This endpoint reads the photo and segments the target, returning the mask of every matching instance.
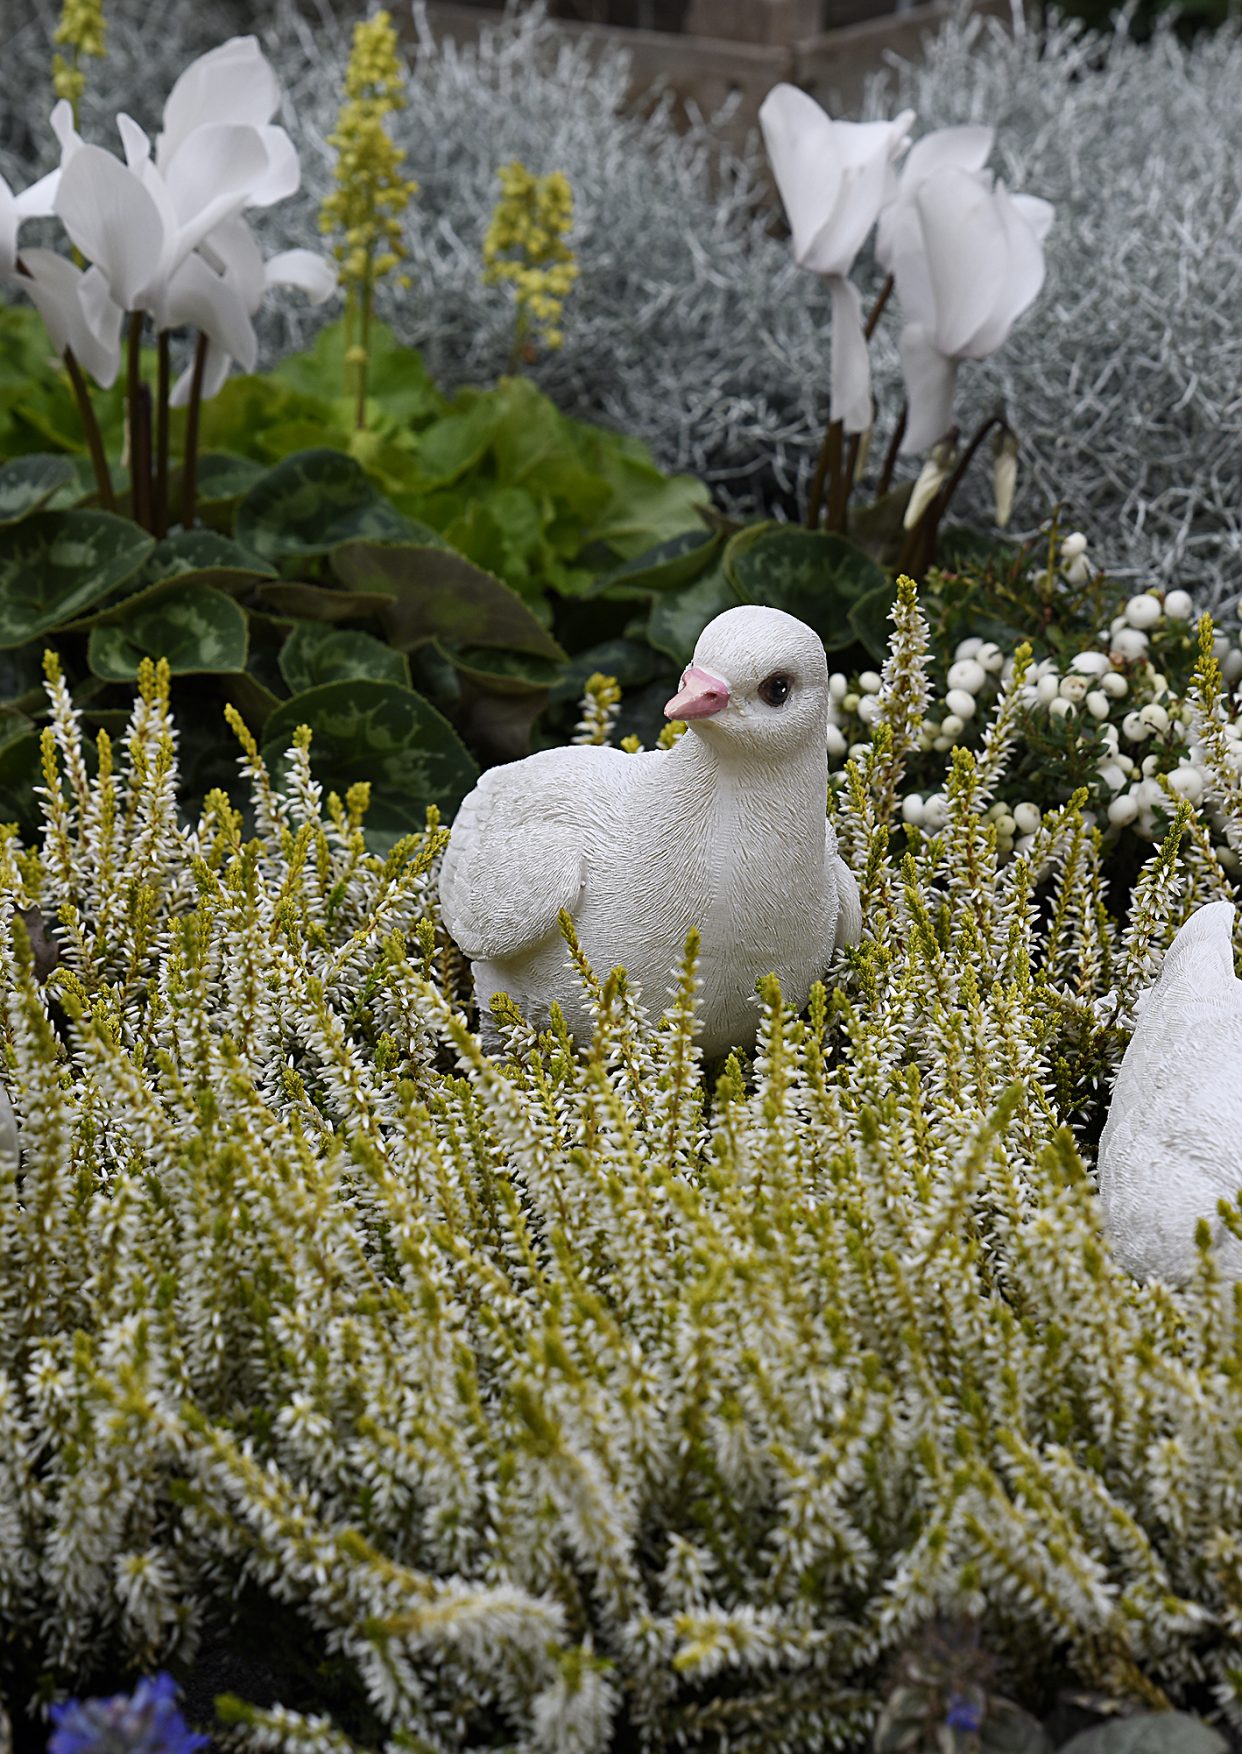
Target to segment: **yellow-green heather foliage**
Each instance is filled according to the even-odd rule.
[[[559,322],[564,302],[580,274],[574,252],[566,240],[573,223],[573,193],[567,177],[561,171],[535,177],[520,161],[513,161],[498,170],[502,193],[497,203],[483,244],[484,284],[511,283],[516,297],[515,358],[526,356],[533,347],[532,329],[550,350],[561,347],[564,337]]]
[[[346,76],[346,99],[328,143],[337,149],[335,185],[320,207],[320,230],[339,237],[333,248],[347,294],[348,364],[355,374],[359,427],[364,421],[370,324],[375,284],[394,270],[404,253],[403,214],[419,185],[400,173],[405,154],[388,133],[387,118],[405,105],[405,78],[398,54],[396,33],[387,10],[356,24]]]
[[[367,849],[365,787],[323,799],[302,733],[278,781],[239,724],[248,814],[213,792],[196,822],[181,819],[167,673],[145,664],[128,735],[90,760],[65,686],[52,666],[42,845],[0,836],[0,1072],[17,1124],[0,1130],[0,1647],[69,1684],[107,1649],[153,1664],[215,1636],[243,1586],[297,1610],[308,1656],[356,1677],[377,1749],[863,1748],[896,1656],[932,1616],[974,1623],[1008,1691],[1034,1698],[1051,1675],[1155,1705],[1202,1684],[1242,1723],[1242,1320],[1204,1241],[1197,1282],[1183,1291],[1135,1283],[1109,1258],[1086,1151],[1134,999],[1189,909],[1231,891],[1189,806],[1139,879],[1128,923],[1108,914],[1097,835],[1074,802],[1044,818],[1029,855],[999,864],[987,806],[1011,737],[1016,682],[1002,694],[981,759],[955,752],[946,826],[928,838],[895,827],[901,764],[920,723],[926,634],[911,588],[900,601],[873,749],[837,803],[840,833],[860,878],[869,938],[794,1017],[767,980],[754,1061],[704,1069],[696,1044],[693,941],[658,1025],[641,1019],[622,976],[589,971],[568,943],[565,979],[587,981],[598,1021],[584,1052],[498,1004],[503,1053],[486,1055],[464,1009],[463,966],[436,919],[437,821],[381,855]],[[281,1703],[240,1726],[255,1746],[350,1750],[342,1728]],[[1221,712],[1208,635],[1198,700],[1205,727]],[[1218,807],[1241,802],[1206,737]],[[31,947],[40,921],[52,922],[60,965]]]
[[[53,40],[60,50],[69,50],[69,55],[58,51],[53,58],[52,69],[54,90],[58,98],[68,100],[76,114],[85,86],[85,74],[79,65],[83,56],[102,58],[105,53],[105,23],[102,0],[63,0],[61,15]]]

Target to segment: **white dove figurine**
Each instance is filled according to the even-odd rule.
[[[1242,1246],[1228,1234],[1216,1211],[1220,1197],[1235,1198],[1242,1187],[1242,983],[1234,974],[1232,947],[1235,908],[1223,900],[1200,907],[1181,928],[1165,956],[1157,981],[1141,1000],[1135,1030],[1120,1067],[1098,1153],[1099,1187],[1104,1223],[1117,1259],[1137,1277],[1184,1283],[1195,1271],[1195,1227],[1201,1217],[1211,1223],[1223,1275],[1242,1278]]]
[[[589,1005],[568,965],[557,914],[567,909],[589,962],[601,975],[618,964],[657,1014],[674,977],[691,926],[701,931],[700,992],[701,1044],[709,1057],[753,1042],[756,1024],[755,985],[765,973],[776,972],[788,1001],[801,1007],[838,946],[859,940],[862,915],[856,882],[840,857],[826,812],[828,695],[825,650],[814,630],[781,610],[740,606],[717,617],[705,629],[665,715],[688,721],[688,730],[671,749],[631,755],[609,747],[573,746],[549,750],[486,772],[456,815],[439,889],[445,925],[472,964],[481,1014],[495,992],[507,992],[534,1023],[545,1024],[554,998],[579,1042],[590,1038]]]

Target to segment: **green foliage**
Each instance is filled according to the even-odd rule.
[[[30,822],[42,702],[37,680],[43,643],[54,638],[79,705],[94,727],[112,725],[142,657],[168,658],[188,720],[187,789],[199,797],[227,775],[230,745],[221,714],[226,702],[241,708],[257,733],[280,708],[327,715],[313,726],[353,778],[376,734],[396,738],[382,782],[387,811],[405,794],[405,816],[390,828],[411,827],[428,797],[452,802],[477,771],[460,747],[464,736],[477,761],[525,754],[535,723],[568,673],[568,651],[623,629],[631,615],[627,593],[573,621],[578,601],[606,573],[655,545],[702,534],[703,487],[688,478],[666,479],[633,441],[566,420],[526,381],[441,397],[415,354],[376,326],[369,347],[377,394],[368,432],[355,429],[351,399],[341,394],[345,341],[339,324],[268,376],[233,379],[204,413],[196,502],[207,527],[174,531],[156,543],[128,519],[93,510],[75,419],[64,383],[47,370],[33,312],[0,309],[0,452],[14,459],[0,467],[0,655],[0,795],[6,812]],[[326,687],[356,677],[399,691],[369,729],[344,728]],[[115,456],[122,444],[122,402],[105,395],[98,406],[105,443]],[[567,707],[558,692],[548,739],[564,735]],[[169,503],[181,504],[181,481],[174,477]],[[669,673],[685,654],[657,660]]]
[[[840,844],[859,878],[868,936],[795,1018],[765,979],[756,1056],[704,1074],[696,1045],[693,940],[662,1019],[644,1013],[622,975],[584,972],[597,1020],[590,1043],[537,1034],[500,1003],[498,1058],[472,1032],[461,959],[437,922],[438,821],[378,854],[363,823],[368,788],[324,796],[291,710],[265,761],[242,729],[248,821],[217,791],[188,822],[179,813],[168,673],[144,663],[129,729],[90,747],[54,664],[40,846],[0,836],[0,1081],[15,1118],[0,1134],[0,1685],[27,1698],[39,1672],[70,1685],[89,1663],[175,1661],[226,1648],[237,1602],[263,1603],[272,1647],[333,1660],[332,1710],[278,1677],[279,1707],[228,1709],[252,1747],[456,1748],[865,1750],[895,1686],[936,1688],[952,1670],[909,1657],[933,1624],[961,1624],[987,1659],[963,1671],[1000,1727],[1008,1700],[1041,1717],[1062,1685],[1130,1707],[1206,1706],[1242,1723],[1242,1578],[1235,1529],[1242,1418],[1242,1302],[1220,1286],[1209,1245],[1190,1286],[1138,1285],[1112,1262],[1086,1160],[1130,1009],[1186,912],[1230,890],[1192,813],[1140,877],[1128,919],[1110,915],[1100,842],[1076,800],[1043,818],[1028,853],[1002,862],[988,804],[1012,744],[1012,699],[1001,699],[980,756],[953,751],[940,830],[902,839],[902,780],[926,700],[927,626],[904,585],[871,741],[835,806]],[[374,767],[397,686],[322,684],[372,702],[327,754],[348,780],[355,733]],[[1205,739],[1212,804],[1242,834],[1238,778]],[[1205,725],[1224,709],[1208,632],[1198,692]],[[1186,1726],[1168,1718],[1096,1732],[1129,1740]],[[59,967],[29,948],[32,928],[57,940]],[[595,688],[603,735],[613,695]]]

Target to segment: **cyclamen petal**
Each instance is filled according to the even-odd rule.
[[[165,304],[165,321],[170,328],[191,327],[206,335],[248,371],[253,369],[257,359],[257,341],[247,308],[235,287],[225,278],[214,272],[200,256],[191,254],[170,279]]]
[[[107,284],[99,270],[92,268],[84,272],[67,258],[52,251],[37,249],[23,251],[24,274],[20,286],[38,310],[58,354],[70,347],[82,367],[105,389],[114,383],[119,367],[123,312],[108,295]]]
[[[957,368],[956,361],[941,352],[920,325],[906,325],[899,338],[899,349],[907,396],[907,426],[900,449],[903,454],[921,453],[939,441],[951,427]]]
[[[808,94],[789,84],[778,84],[766,97],[760,111],[760,123],[773,172],[791,228],[795,261],[817,273],[847,275],[883,204],[892,195],[892,165],[905,146],[914,112],[906,111],[893,121],[861,124],[834,121]]]
[[[19,221],[17,202],[7,182],[0,176],[0,278],[6,278],[15,272]]]
[[[190,135],[205,124],[240,123],[259,129],[269,123],[279,104],[279,87],[275,72],[260,49],[255,36],[236,36],[192,62],[176,80],[163,110],[163,130],[157,142],[156,163],[162,171]]]
[[[208,401],[218,394],[227,380],[234,362],[231,356],[209,340],[207,346],[201,392],[202,400]],[[193,365],[184,370],[174,384],[170,396],[170,404],[175,407],[187,406],[190,400],[193,378]]]
[[[833,420],[840,420],[846,433],[862,432],[871,426],[873,418],[870,360],[864,329],[860,294],[853,283],[834,275],[827,280],[832,302],[832,320],[830,350],[830,412]]]
[[[274,255],[266,264],[265,277],[268,286],[284,285],[296,288],[306,293],[313,303],[322,303],[337,289],[338,275],[334,264],[325,258],[305,249],[294,249]]]
[[[158,279],[165,260],[168,241],[159,209],[139,178],[110,153],[90,145],[75,152],[62,172],[55,208],[74,246],[106,275],[115,301],[127,310],[146,308],[148,289]]]

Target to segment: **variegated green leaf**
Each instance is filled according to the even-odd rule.
[[[106,598],[141,568],[154,546],[153,539],[128,520],[99,511],[36,512],[17,524],[0,529],[0,648],[18,647],[70,621]]]
[[[247,618],[242,608],[223,593],[202,585],[173,584],[153,599],[146,596],[132,612],[119,621],[92,629],[88,647],[88,662],[95,675],[108,681],[132,681],[142,658],[166,659],[173,674],[224,673],[244,670],[247,652]]]

